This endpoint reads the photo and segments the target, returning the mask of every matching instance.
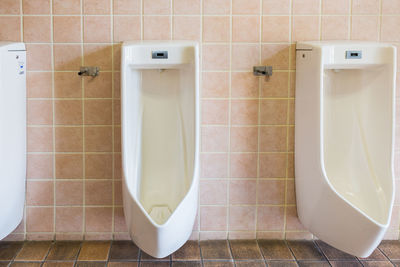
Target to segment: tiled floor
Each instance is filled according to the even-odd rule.
[[[143,252],[130,241],[98,242],[94,241],[74,242],[0,242],[0,267],[10,266],[21,267],[70,267],[74,266],[83,267],[98,267],[103,266],[118,267],[127,266],[131,267],[138,266],[148,267],[157,266],[169,266],[180,267],[189,266],[220,267],[230,266],[249,267],[270,266],[274,267],[287,266],[339,266],[348,267],[359,266],[400,266],[400,241],[383,241],[370,257],[365,259],[360,259],[337,250],[320,241],[313,242],[309,241],[295,241],[247,240],[236,240],[230,241],[220,240],[218,241],[189,241],[179,250],[172,255],[162,259],[155,259]]]

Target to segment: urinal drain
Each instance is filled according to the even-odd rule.
[[[152,219],[158,224],[161,225],[167,221],[167,220],[170,216],[172,214],[168,206],[164,205],[161,205],[157,206],[152,206],[149,214]]]

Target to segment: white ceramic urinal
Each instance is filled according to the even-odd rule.
[[[25,45],[22,43],[12,43],[0,42],[0,240],[12,232],[19,224],[23,218],[25,197],[26,159],[26,73],[25,69],[26,57]]]
[[[392,45],[377,43],[340,42],[307,42],[296,44],[296,106],[295,161],[297,208],[300,220],[305,227],[323,241],[343,251],[361,257],[369,256],[381,241],[390,221],[394,197],[393,153],[394,143],[394,102],[395,98],[396,50]]]
[[[197,212],[198,197],[199,127],[199,83],[198,44],[191,42],[141,42],[139,43],[124,43],[122,47],[121,83],[122,143],[123,181],[123,201],[126,221],[132,240],[144,251],[154,257],[161,258],[173,253],[187,241],[191,234]]]

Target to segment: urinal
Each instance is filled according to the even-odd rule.
[[[394,199],[394,180],[393,163],[395,98],[396,50],[392,45],[377,43],[340,42],[303,42],[296,45],[296,55],[295,162],[297,208],[300,221],[309,231],[325,242],[347,253],[361,257],[368,257],[381,241],[389,225]]]
[[[26,56],[25,45],[22,43],[14,43],[0,42],[0,240],[7,236],[20,224],[24,214],[25,192],[26,166],[26,63]]]
[[[162,258],[172,253],[182,246],[190,237],[197,213],[199,178],[199,68],[198,44],[191,42],[127,42],[122,45],[121,88],[123,186],[123,202],[125,218],[131,238],[143,251],[156,258]]]

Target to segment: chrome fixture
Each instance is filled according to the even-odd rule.
[[[272,66],[254,66],[253,69],[253,74],[256,76],[266,76],[266,80],[267,79],[272,75],[273,70]]]
[[[100,68],[98,67],[86,66],[82,66],[81,65],[80,70],[78,73],[79,76],[90,76],[95,77],[99,75]]]

